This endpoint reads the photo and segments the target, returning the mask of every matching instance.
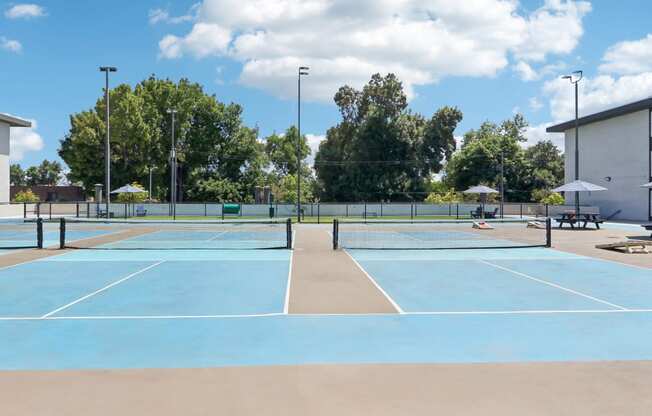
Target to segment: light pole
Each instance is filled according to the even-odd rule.
[[[501,145],[501,189],[500,187],[501,195],[501,200],[500,207],[501,215],[501,219],[504,218],[504,204],[505,194],[504,189],[505,185],[504,176],[504,148],[502,144]]]
[[[297,157],[297,218],[298,222],[301,222],[301,138],[301,76],[307,76],[309,68],[310,67],[300,66],[298,72],[298,135],[296,147]]]
[[[578,98],[578,85],[583,77],[583,71],[579,70],[572,73],[572,74],[563,76],[562,79],[567,79],[574,85],[575,101],[575,154],[574,152],[575,160],[575,180],[579,180],[579,121]],[[575,203],[576,217],[579,218],[580,209],[579,192],[575,192]]]
[[[111,218],[110,217],[109,211],[110,207],[110,194],[111,190],[110,181],[110,156],[111,158],[110,149],[110,105],[109,82],[109,72],[118,72],[116,67],[103,66],[98,69],[102,72],[105,72],[105,95],[106,117],[106,130],[105,153],[105,193],[106,197],[105,206],[107,219]]]
[[[171,178],[171,190],[170,194],[171,208],[171,213],[174,219],[176,219],[176,156],[175,133],[175,116],[177,113],[177,109],[168,109],[167,113],[171,115],[171,151],[170,156]]]

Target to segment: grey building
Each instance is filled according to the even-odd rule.
[[[643,221],[652,221],[652,191],[639,186],[652,180],[652,98],[649,98],[579,118],[579,175],[582,180],[606,187],[609,191],[580,194],[580,202],[584,204],[598,206],[602,215],[616,219]],[[565,178],[567,183],[575,179],[575,120],[547,127],[547,133],[565,133]],[[574,195],[565,195],[568,204],[574,204]]]
[[[31,122],[5,114],[0,113],[0,203],[9,203],[10,193],[10,129],[16,127],[31,127]]]

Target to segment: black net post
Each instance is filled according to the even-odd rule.
[[[336,219],[334,219],[333,224],[333,249],[336,250],[338,249],[338,239],[339,225],[339,221]]]
[[[37,222],[37,248],[42,249],[43,247],[43,219],[38,217]]]
[[[552,220],[549,216],[546,219],[546,247],[550,248],[551,246],[552,248]]]
[[[292,249],[293,238],[292,233],[292,219],[288,218],[286,223],[287,243],[287,249]]]
[[[66,225],[65,218],[61,217],[60,220],[59,226],[60,230],[60,236],[59,247],[60,249],[64,249],[66,245]]]

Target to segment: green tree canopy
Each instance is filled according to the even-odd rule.
[[[341,87],[334,98],[343,120],[336,126],[328,130],[326,140],[321,143],[315,159],[315,169],[319,183],[321,200],[405,200],[414,198],[424,199],[431,176],[441,170],[443,161],[451,156],[455,148],[454,131],[463,114],[456,108],[444,107],[440,109],[428,119],[407,110],[407,98],[400,82],[393,73],[383,77],[377,73],[361,91],[348,86]]]
[[[485,184],[499,189],[501,182],[501,165],[504,156],[504,179],[507,200],[516,202],[531,201],[533,191],[537,189],[550,189],[563,180],[563,158],[559,150],[552,142],[544,141],[524,150],[523,145],[526,141],[524,133],[528,125],[522,115],[518,115],[499,124],[485,122],[476,130],[471,130],[464,135],[462,147],[448,162],[446,168],[446,182],[455,189],[460,191],[477,184]]]
[[[294,126],[290,126],[283,135],[273,134],[265,139],[265,150],[269,159],[273,166],[275,171],[279,176],[292,175],[296,174],[297,168],[297,153],[298,129]],[[299,145],[300,158],[303,163],[311,153],[305,135],[302,135]],[[302,175],[310,174],[310,168],[304,164],[302,166]]]
[[[12,185],[19,186],[26,186],[47,185],[52,186],[57,184],[62,175],[63,169],[61,164],[56,161],[43,160],[39,165],[29,167],[24,172],[18,163],[10,166],[10,180]]]
[[[183,188],[183,196],[193,198],[202,194],[196,187],[211,181],[227,181],[238,184],[237,200],[251,199],[254,186],[263,180],[265,162],[264,147],[257,139],[257,130],[243,126],[242,109],[238,104],[223,104],[214,96],[206,94],[200,85],[183,79],[177,83],[152,76],[132,88],[123,84],[110,91],[111,103],[111,153],[112,183],[124,184],[133,182],[148,183],[149,169],[153,171],[153,197],[164,200],[169,193],[170,181],[171,119],[167,109],[176,109],[175,131],[180,183],[190,185]],[[99,97],[94,108],[71,115],[71,128],[61,143],[59,154],[70,168],[69,180],[82,183],[87,190],[92,189],[94,184],[104,182],[105,101]]]
[[[13,186],[25,186],[26,182],[25,173],[20,164],[10,164],[10,184]]]

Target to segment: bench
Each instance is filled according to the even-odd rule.
[[[478,207],[475,211],[470,211],[471,218],[478,219],[483,217],[483,212],[482,207]],[[493,212],[484,212],[484,218],[487,219],[495,219],[498,213],[499,209],[495,208]]]
[[[135,210],[135,213],[136,217],[145,217],[147,214],[147,210],[142,206],[137,206]]]

